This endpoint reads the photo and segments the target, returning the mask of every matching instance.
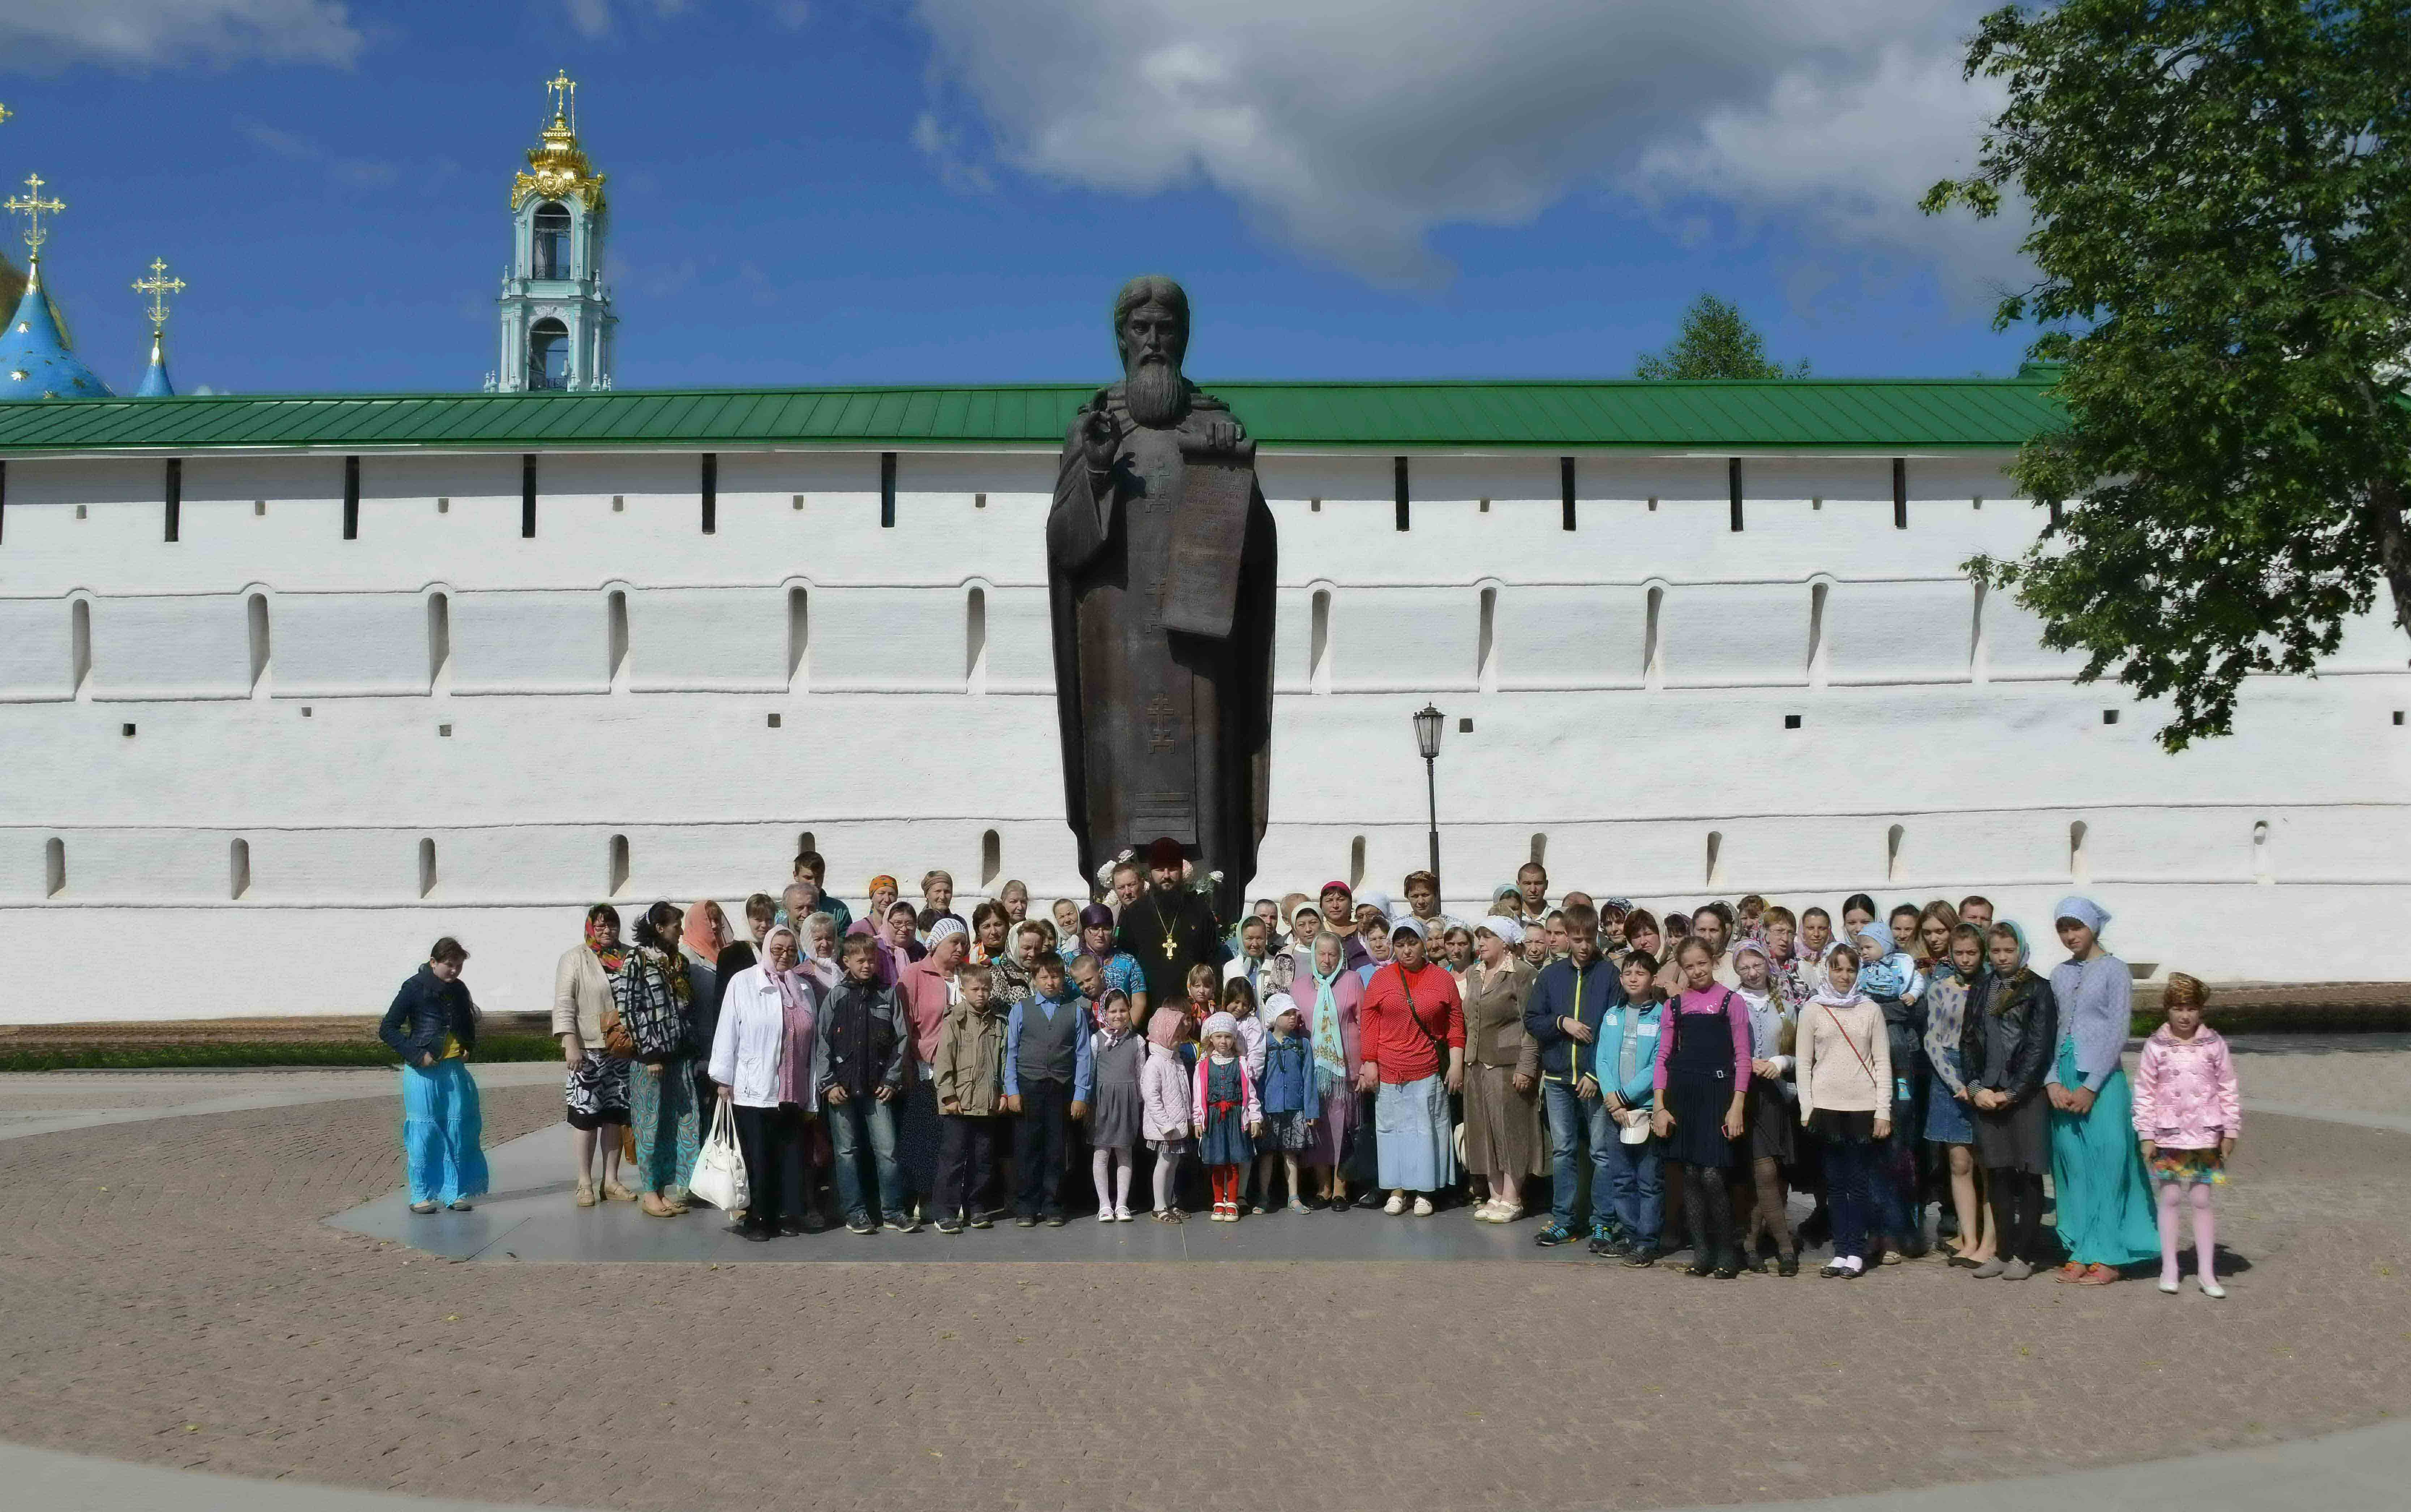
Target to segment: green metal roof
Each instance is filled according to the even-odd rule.
[[[0,455],[143,449],[184,452],[221,448],[367,450],[390,448],[525,449],[807,445],[887,448],[957,445],[1059,444],[1075,408],[1096,390],[1093,385],[972,386],[458,394],[212,396],[0,402]],[[2008,379],[1914,380],[1271,382],[1208,383],[1264,445],[1281,448],[1530,449],[1658,448],[1849,450],[2012,448],[2062,418],[2046,374]]]

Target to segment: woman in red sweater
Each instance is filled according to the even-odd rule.
[[[1380,1184],[1391,1190],[1384,1211],[1393,1215],[1406,1212],[1411,1192],[1413,1213],[1426,1217],[1434,1211],[1430,1195],[1452,1184],[1456,1177],[1448,1096],[1462,1088],[1466,1028],[1456,983],[1445,967],[1426,961],[1427,927],[1410,917],[1391,926],[1392,959],[1374,973],[1359,1006],[1361,1058],[1359,1090],[1374,1093]]]

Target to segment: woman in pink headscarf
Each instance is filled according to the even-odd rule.
[[[822,1226],[806,1183],[808,1137],[818,1108],[811,1067],[819,991],[800,967],[799,941],[793,927],[775,924],[764,937],[762,962],[737,974],[724,997],[709,1056],[709,1073],[721,1103],[728,1104],[752,1191],[739,1236],[759,1242],[782,1234],[816,1233]]]

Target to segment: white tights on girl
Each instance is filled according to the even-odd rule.
[[[1160,1214],[1176,1211],[1176,1179],[1182,1156],[1176,1149],[1160,1152],[1155,1163],[1153,1179],[1154,1211]]]
[[[2159,1183],[2157,1214],[2162,1263],[2161,1290],[2175,1291],[2180,1279],[2178,1239],[2178,1210],[2190,1192],[2191,1227],[2202,1291],[2214,1297],[2225,1295],[2214,1277],[2214,1228],[2210,1185],[2170,1181]]]
[[[1132,1153],[1129,1146],[1115,1148],[1097,1148],[1092,1154],[1092,1174],[1099,1204],[1101,1222],[1125,1218],[1129,1212],[1128,1200],[1132,1173]],[[1162,1181],[1160,1163],[1158,1185],[1161,1192]]]

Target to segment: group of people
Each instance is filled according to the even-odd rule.
[[[1940,1250],[1973,1277],[2103,1284],[2156,1255],[2164,1292],[2180,1290],[2180,1219],[2188,1217],[2200,1292],[2218,1298],[2211,1199],[2240,1131],[2238,1080],[2225,1041],[2202,1023],[2203,984],[2175,973],[2134,1079],[2124,1071],[2132,974],[2100,939],[2110,917],[2087,897],[2062,899],[2052,922],[2068,959],[2046,974],[2030,965],[2028,934],[1982,898],[1793,910],[1754,895],[1658,916],[1621,898],[1552,897],[1545,870],[1528,864],[1477,919],[1446,916],[1430,873],[1406,878],[1403,904],[1336,880],[1221,920],[1179,844],[1165,838],[1106,867],[1093,902],[1059,898],[1042,913],[1018,881],[959,916],[946,873],[928,873],[915,903],[890,875],[871,878],[862,918],[825,890],[826,863],[808,850],[782,892],[748,898],[740,933],[714,902],[653,903],[624,934],[617,909],[597,903],[557,969],[552,1028],[563,1047],[577,1206],[624,1199],[665,1220],[681,1215],[704,1136],[726,1119],[750,1187],[736,1230],[757,1242],[842,1224],[855,1233],[1064,1225],[1080,1202],[1070,1167],[1087,1152],[1097,1222],[1133,1222],[1132,1182],[1146,1180],[1154,1222],[1287,1211],[1425,1215],[1463,1202],[1476,1222],[1515,1223],[1548,1187],[1535,1239],[1644,1268],[1688,1251],[1690,1275],[1797,1274],[1804,1247],[1832,1242],[1823,1275],[1844,1279]],[[394,1001],[384,1036],[403,1059],[404,1137],[415,1211],[464,1207],[484,1189],[474,1085],[463,1065],[476,1031],[458,943],[446,938]]]

